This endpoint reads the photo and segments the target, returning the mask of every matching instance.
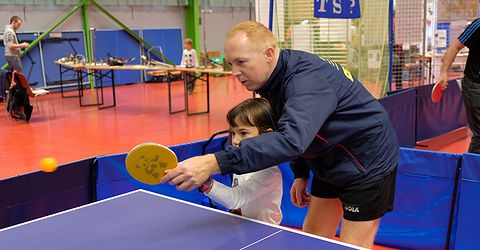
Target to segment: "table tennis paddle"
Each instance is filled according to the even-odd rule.
[[[160,184],[160,180],[165,174],[165,170],[174,168],[178,165],[178,160],[174,152],[169,148],[157,143],[143,143],[134,147],[128,154],[125,161],[127,170],[132,177],[140,182],[152,185]]]
[[[442,87],[440,83],[441,82],[437,83],[436,83],[433,88],[431,94],[431,99],[433,103],[438,103],[440,100],[442,96],[443,92]]]

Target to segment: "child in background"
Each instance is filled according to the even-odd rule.
[[[181,66],[183,66],[187,68],[191,68],[198,67],[198,62],[196,50],[192,48],[192,44],[193,44],[192,40],[188,38],[187,37],[184,41],[184,48],[182,58]],[[195,82],[194,78],[189,74],[195,74],[191,72],[188,72],[184,75],[186,75],[187,89],[187,91],[190,95],[193,91],[195,86]]]
[[[275,224],[280,224],[282,217],[282,213],[280,208],[283,191],[282,190],[282,175],[277,165],[257,172],[239,175],[234,174],[231,188],[210,178],[198,189],[209,197],[227,208],[247,217]],[[233,146],[238,147],[242,140],[273,131],[275,127],[275,121],[273,120],[271,107],[268,101],[262,98],[255,98],[246,100],[236,106],[228,112],[227,118],[230,128],[230,136]]]

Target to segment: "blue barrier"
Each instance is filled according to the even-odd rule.
[[[47,173],[40,171],[5,179],[0,181],[0,228],[2,228],[20,223],[83,205],[93,201],[92,190],[91,168],[94,158],[91,158],[59,166],[55,172]]]
[[[5,227],[98,200],[107,198],[136,189],[142,188],[199,204],[209,205],[204,195],[196,191],[190,192],[177,191],[173,185],[144,185],[132,179],[125,170],[124,161],[126,154],[98,157],[96,172],[90,167],[95,159],[89,159],[60,167],[56,172],[50,173],[36,172],[0,181],[0,227]],[[415,150],[402,148],[397,175],[397,184],[394,211],[387,214],[383,219],[376,238],[377,243],[405,249],[433,249],[444,248],[447,238],[447,231],[452,200],[456,166],[462,155]],[[480,205],[477,198],[480,194],[480,155],[465,154],[463,158],[457,213],[454,219],[451,245],[458,249],[471,249],[477,247],[476,232],[480,218],[476,210]],[[289,191],[294,178],[287,164],[279,164],[283,177],[283,191],[282,206],[283,216],[282,225],[301,227],[307,210],[294,207],[290,202]],[[181,160],[201,154],[206,141],[202,141],[170,147]],[[222,149],[226,137],[213,139],[205,153],[211,153]],[[218,176],[214,177],[227,185],[231,185],[229,176]],[[92,195],[96,189],[96,196]]]
[[[449,82],[449,87],[445,90],[439,103],[436,104],[431,101],[431,93],[433,85],[418,86],[417,90],[417,136],[416,140],[419,141],[434,137],[448,132],[466,125],[466,118],[461,91],[455,79]]]
[[[402,148],[397,177],[397,183],[395,209],[384,217],[376,239],[377,243],[403,248],[441,248],[445,244],[454,184],[455,171],[460,155],[407,149]],[[197,192],[187,192],[177,191],[174,186],[164,185],[151,186],[143,184],[136,181],[129,176],[124,167],[125,154],[98,158],[97,199],[103,199],[140,188],[167,195],[199,204],[208,205],[203,195]],[[288,164],[279,164],[283,177],[283,189],[282,208],[283,216],[282,225],[297,227],[301,227],[308,209],[300,209],[291,205],[289,191],[294,180]],[[202,145],[206,142],[205,141],[171,147],[178,155],[180,160],[200,154]],[[221,137],[213,142],[217,144],[212,146],[210,152],[214,152],[221,149]],[[220,181],[228,185],[229,178],[223,177]]]
[[[101,200],[138,189],[143,189],[162,194],[184,200],[200,204],[204,198],[201,194],[195,191],[189,192],[182,192],[175,189],[175,186],[167,185],[149,185],[139,182],[131,177],[126,170],[125,165],[125,160],[126,154],[118,154],[118,155],[99,157],[98,160],[98,164],[96,190],[96,199]]]
[[[445,153],[407,149],[401,149],[401,155],[397,172],[397,181],[394,208],[394,210],[386,215],[383,219],[376,238],[376,242],[382,244],[400,248],[415,249],[435,249],[444,248],[447,237],[447,227],[449,220],[451,203],[453,195],[453,191],[456,167],[461,155]]]
[[[113,155],[98,157],[98,167],[96,188],[97,192],[97,200],[101,200],[124,193],[138,189],[143,189],[203,205],[209,205],[207,197],[197,191],[185,192],[176,190],[175,186],[167,185],[147,185],[137,181],[130,176],[125,168],[125,160],[126,154]],[[294,227],[301,227],[302,223],[307,211],[307,208],[302,209],[294,207],[290,200],[289,192],[294,178],[288,163],[278,165],[283,175],[283,189],[284,195],[282,199],[281,211],[285,211],[282,224]],[[202,148],[206,141],[184,144],[170,147],[177,155],[180,161],[201,154]],[[213,140],[205,153],[211,153],[216,152],[222,149],[221,143],[225,141],[225,137],[221,137]],[[231,181],[229,176],[214,175],[214,179],[223,183],[231,187]],[[218,203],[214,202],[217,207],[224,210]]]
[[[386,215],[383,219],[376,238],[376,243],[405,249],[432,249],[443,248],[447,238],[447,227],[449,219],[456,167],[461,155],[408,149],[401,148],[401,158],[397,172],[397,180],[394,210]],[[282,170],[284,195],[282,201],[282,208],[283,216],[282,225],[301,228],[307,209],[300,209],[291,205],[289,191],[293,182],[293,175],[286,164],[281,164],[280,169]]]
[[[389,114],[392,123],[396,131],[400,146],[405,147],[413,147],[417,141],[419,141],[435,137],[466,125],[466,118],[461,91],[456,80],[451,80],[439,103],[436,104],[431,101],[431,91],[434,85],[427,85],[394,92],[390,95],[379,100]]]
[[[480,156],[478,155],[468,153],[463,155],[462,164],[462,169],[459,187],[457,214],[457,224],[454,241],[455,249],[479,249],[480,245],[480,240],[478,237],[478,233],[480,229],[480,199],[479,201],[480,193]]]
[[[416,90],[413,88],[404,90],[383,98],[379,100],[379,101],[389,114],[392,124],[396,132],[399,143],[401,147],[412,147],[416,144],[415,135],[415,130],[416,126],[415,122],[416,96]]]
[[[97,181],[96,186],[97,200],[101,200],[137,189],[139,188],[166,195],[180,199],[200,204],[203,204],[206,196],[196,191],[186,192],[176,190],[175,186],[167,185],[149,185],[139,182],[131,177],[126,170],[125,165],[125,160],[126,154],[118,154],[118,155],[98,157]],[[206,141],[199,141],[199,142],[184,144],[170,147],[176,154],[180,162],[181,161],[191,157],[201,155],[202,151],[202,147],[206,144]],[[222,149],[222,145],[225,141],[225,137],[221,137],[213,140],[207,149],[206,153],[216,152]],[[219,181],[227,185],[231,185],[229,176],[216,175],[214,178]]]

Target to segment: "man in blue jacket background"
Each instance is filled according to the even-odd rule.
[[[227,34],[225,45],[225,60],[231,65],[233,74],[248,90],[255,91],[270,102],[280,118],[275,132],[263,134],[257,137],[243,140],[239,148],[229,147],[223,152],[188,159],[180,163],[161,180],[167,182],[182,190],[192,190],[203,183],[211,174],[246,173],[257,171],[289,160],[296,177],[291,190],[291,200],[298,207],[308,206],[308,213],[304,223],[304,231],[332,238],[343,214],[340,239],[345,242],[365,247],[371,247],[382,216],[393,209],[396,170],[399,154],[399,146],[387,113],[379,103],[350,72],[335,62],[306,52],[280,49],[272,32],[260,23],[245,21],[234,26]],[[311,196],[307,193],[310,171],[313,173]]]

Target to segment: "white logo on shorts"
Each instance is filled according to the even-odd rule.
[[[345,211],[351,212],[354,213],[359,213],[360,211],[359,212],[359,207],[357,206],[346,206],[348,205],[344,206]]]

